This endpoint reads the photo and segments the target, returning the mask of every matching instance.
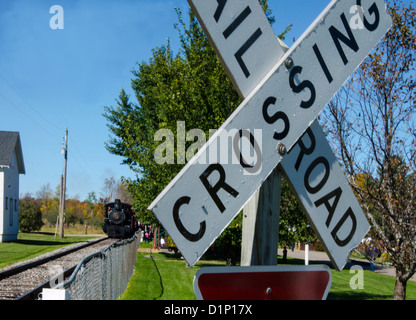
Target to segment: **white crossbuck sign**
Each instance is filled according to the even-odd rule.
[[[188,263],[193,266],[249,200],[277,165],[281,165],[303,206],[313,227],[322,241],[335,267],[339,270],[343,268],[350,251],[357,246],[369,229],[369,225],[330,148],[323,133],[315,119],[330,100],[365,58],[391,26],[391,18],[386,12],[384,0],[333,0],[296,43],[285,54],[257,0],[188,0],[240,95],[245,100],[149,207],[166,229]],[[244,150],[244,143],[250,145],[255,154],[252,160]],[[282,148],[291,151],[284,155]],[[351,12],[357,13],[353,18]]]

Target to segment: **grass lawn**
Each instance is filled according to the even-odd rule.
[[[200,261],[192,268],[186,268],[186,261],[181,259],[179,254],[148,253],[138,252],[134,273],[124,294],[122,295],[121,300],[195,300],[192,284],[195,273],[203,266],[214,266],[225,265],[225,262],[219,261]]]
[[[65,236],[62,240],[58,236],[54,239],[54,234],[42,233],[19,233],[17,241],[6,243],[0,243],[0,268],[21,261],[33,258],[47,252],[55,250],[61,247],[90,239],[94,238],[90,236]]]
[[[352,289],[350,286],[350,282],[355,273],[350,273],[350,270],[344,270],[340,272],[332,270],[332,285],[327,300],[392,300],[395,283],[395,278],[391,276],[376,273],[368,270],[364,270],[363,279],[363,289]],[[416,282],[412,281],[408,281],[407,283],[406,300],[416,300]]]
[[[150,253],[146,253],[138,252],[136,262],[135,271],[128,285],[127,289],[120,299],[125,300],[195,300],[192,284],[194,276],[198,269],[204,266],[224,266],[226,262],[220,261],[211,261],[201,260],[192,268],[186,268],[186,262],[180,259],[180,255],[171,254],[155,253],[150,258]],[[344,270],[340,272],[331,269],[333,278],[332,284],[327,300],[389,300],[393,299],[393,292],[395,280],[394,277],[375,273],[364,270],[363,279],[364,289],[351,289],[350,282],[355,273],[350,273],[350,270]],[[416,300],[416,282],[408,281],[407,286],[407,300]],[[289,264],[303,264],[303,260],[292,259],[288,259]]]
[[[64,231],[65,235],[91,235],[100,234],[105,235],[100,225],[100,227],[87,226],[87,234],[85,234],[86,230],[85,225],[77,224],[74,226],[69,226],[71,227],[66,226]],[[54,234],[56,229],[56,226],[49,226],[45,225],[41,228],[40,232],[46,233],[50,233]]]

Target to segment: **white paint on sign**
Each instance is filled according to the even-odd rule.
[[[228,225],[281,160],[277,147],[282,142],[289,150],[313,121],[319,113],[377,43],[391,25],[391,20],[385,10],[385,3],[381,0],[374,0],[370,8],[364,9],[365,29],[351,29],[346,17],[351,7],[357,1],[338,1],[334,0],[264,79],[198,153],[171,182],[149,207],[168,231],[173,240],[191,266],[196,262]],[[223,131],[230,132],[237,129],[234,139],[239,139],[241,129],[252,133],[257,129],[263,129],[261,157],[256,157],[261,162],[261,171],[255,175],[245,175],[246,167],[244,163],[237,164],[212,162],[201,164],[199,158],[208,159],[209,148],[216,148]],[[293,63],[288,69],[283,62],[290,58]],[[233,151],[241,161],[238,148],[233,144]],[[209,13],[214,17],[218,8]],[[218,5],[227,1],[217,1]]]

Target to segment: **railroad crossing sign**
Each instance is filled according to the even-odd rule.
[[[306,210],[314,210],[312,214],[308,211],[310,220],[319,222],[313,223],[336,267],[341,270],[345,263],[345,251],[340,254],[342,262],[334,253],[340,248],[348,251],[357,245],[369,228],[361,209],[349,205],[351,193],[344,192],[344,187],[327,182],[339,175],[332,174],[335,161],[319,154],[314,160],[311,156],[316,150],[317,141],[322,144],[318,129],[308,129],[319,113],[391,26],[391,20],[385,10],[384,0],[376,0],[370,5],[361,6],[361,0],[333,0],[311,26],[284,56],[265,74],[258,66],[268,63],[267,55],[259,62],[259,53],[266,52],[270,47],[269,41],[262,41],[264,37],[270,39],[269,25],[263,23],[261,19],[248,20],[251,15],[258,17],[257,0],[244,0],[237,3],[225,0],[210,1],[202,0],[188,0],[226,67],[241,95],[247,97],[209,141],[171,182],[149,207],[168,231],[175,243],[191,266],[195,263],[228,225],[276,166],[281,162],[289,179],[302,178],[303,186],[291,180]],[[351,7],[359,5],[361,9],[362,28],[350,27]],[[255,152],[255,161],[249,164],[239,142],[244,140],[249,141]],[[296,157],[295,170],[287,169],[282,158]],[[227,47],[215,39],[224,37]],[[231,56],[238,62],[228,64],[227,60]],[[282,149],[292,150],[285,156]],[[327,208],[318,213],[314,208]],[[342,213],[341,208],[346,206],[346,211]],[[244,77],[251,80],[244,83]],[[261,136],[255,135],[261,129]],[[236,8],[242,10],[236,14]],[[277,55],[272,55],[275,61]]]
[[[289,181],[296,193],[311,223],[325,247],[327,253],[336,269],[341,271],[346,264],[351,250],[357,246],[369,231],[369,224],[342,170],[317,121],[314,121],[287,156],[283,158],[281,165]]]
[[[208,267],[199,269],[194,278],[193,287],[197,300],[325,300],[331,286],[332,280],[332,274],[328,266],[324,265],[313,265],[311,266],[261,266],[239,267]]]

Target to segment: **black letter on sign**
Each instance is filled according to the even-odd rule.
[[[302,108],[306,109],[312,106],[315,101],[316,96],[316,92],[313,84],[308,80],[306,80],[302,82],[298,85],[296,85],[294,79],[296,74],[300,74],[302,71],[302,67],[298,66],[294,66],[296,67],[293,67],[290,73],[289,82],[291,88],[295,93],[299,93],[303,91],[305,88],[309,88],[311,92],[311,98],[307,101],[302,101],[300,105]]]
[[[235,198],[239,193],[229,185],[225,183],[226,175],[223,167],[219,164],[212,164],[201,174],[200,179],[217,206],[221,213],[225,211],[225,207],[219,198],[217,194],[221,188],[225,190]],[[220,176],[219,181],[214,185],[216,186],[211,186],[208,180],[209,175],[215,170],[215,171],[219,172]]]
[[[321,53],[316,43],[313,47],[313,49],[315,53],[323,71],[326,76],[329,83],[333,82],[333,78]]]
[[[246,130],[240,129],[238,134],[235,135],[233,139],[233,149],[237,157],[238,155],[240,164],[248,173],[253,174],[257,172],[261,167],[262,162],[261,161],[261,150],[257,142],[254,137],[249,130]],[[241,151],[239,147],[239,142],[243,136],[247,138],[250,142],[253,147],[256,154],[257,160],[256,164],[255,165],[251,165],[247,164],[241,153]]]
[[[184,196],[177,200],[173,208],[173,218],[176,226],[182,235],[188,240],[192,242],[196,242],[200,240],[203,236],[205,232],[206,228],[206,222],[204,221],[200,223],[200,227],[199,231],[195,234],[190,233],[184,226],[181,221],[179,217],[179,208],[184,204],[189,204],[191,198],[187,196]]]
[[[348,38],[344,35],[338,30],[333,26],[330,27],[329,30],[337,49],[339,54],[341,57],[344,64],[345,65],[349,62],[341,46],[340,41],[340,40],[343,42],[356,53],[359,49],[359,47],[354,37],[348,22],[344,14],[345,13],[341,14],[341,19],[348,34]]]
[[[380,20],[380,14],[378,9],[376,3],[372,3],[374,4],[369,8],[369,13],[371,14],[375,14],[375,20],[373,24],[370,24],[366,18],[364,16],[364,25],[368,31],[372,31],[376,30],[379,24]],[[361,6],[361,0],[357,0],[357,5],[360,6]]]
[[[228,0],[217,0],[218,4],[217,10],[216,11],[214,15],[214,18],[217,23],[218,23],[219,20],[224,8],[227,1]]]
[[[305,187],[309,193],[314,194],[316,193],[324,186],[328,179],[330,172],[330,166],[327,159],[323,157],[319,157],[313,161],[305,173],[304,179],[304,183]],[[325,169],[325,174],[322,180],[314,187],[310,186],[309,181],[309,177],[312,172],[320,163],[324,165]]]
[[[284,124],[284,129],[282,132],[278,133],[275,131],[273,138],[276,140],[281,140],[285,138],[289,132],[290,128],[290,124],[289,120],[287,116],[284,112],[280,111],[276,112],[273,116],[269,116],[267,110],[270,105],[275,104],[277,99],[274,97],[270,97],[265,100],[265,101],[263,105],[262,111],[264,119],[268,124],[272,124],[276,122],[278,119],[283,120]]]
[[[306,131],[298,141],[297,144],[299,145],[300,149],[300,153],[297,159],[295,166],[296,171],[298,171],[302,161],[304,155],[308,155],[312,154],[315,149],[316,143],[316,141],[312,131],[309,127]],[[306,148],[303,142],[303,138],[304,138],[307,133],[309,137],[311,142],[309,148]]]
[[[244,54],[254,43],[262,34],[262,32],[260,28],[258,28],[253,34],[243,45],[235,54],[235,57],[241,68],[243,72],[247,79],[250,75],[250,73],[247,67],[242,59],[242,57]]]
[[[249,6],[247,6],[243,11],[230,25],[223,33],[224,38],[227,39],[238,27],[251,13],[251,10]]]
[[[344,246],[348,244],[352,238],[356,230],[357,223],[356,218],[351,208],[348,208],[348,209],[344,215],[335,227],[331,234],[336,243],[340,246]],[[343,240],[339,239],[339,238],[337,234],[339,230],[345,222],[346,221],[348,217],[350,217],[352,221],[352,228],[348,236]]]
[[[342,190],[339,186],[338,188],[331,192],[314,203],[316,207],[318,207],[324,203],[329,213],[328,217],[326,221],[326,225],[328,228],[330,224],[338,203],[340,199],[342,192]],[[331,205],[328,200],[334,197],[335,197],[335,198],[331,207]]]

